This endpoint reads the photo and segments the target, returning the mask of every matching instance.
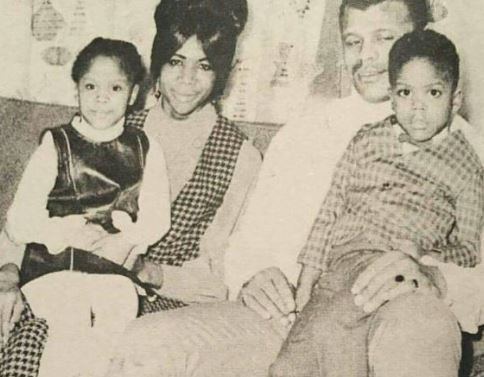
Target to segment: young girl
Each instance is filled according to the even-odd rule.
[[[81,51],[73,64],[72,77],[77,87],[79,114],[68,124],[46,130],[37,149],[32,156],[25,170],[13,203],[8,212],[5,233],[13,243],[26,245],[20,272],[22,282],[32,280],[42,273],[61,270],[79,270],[89,272],[89,251],[130,269],[137,255],[142,254],[170,228],[170,209],[168,184],[161,147],[155,143],[150,143],[142,130],[125,124],[125,112],[135,101],[144,72],[140,56],[132,44],[122,41],[96,38]],[[85,372],[96,364],[93,349],[89,331],[98,337],[96,343],[106,346],[116,328],[135,316],[137,311],[137,297],[131,283],[124,277],[109,275],[93,275],[70,271],[51,273],[26,285],[23,289],[35,315],[46,319],[49,326],[49,340],[42,355],[40,375],[66,375],[76,370],[75,361],[82,352],[84,364],[80,369]],[[91,264],[95,272],[111,272],[102,270],[96,262]],[[64,347],[65,343],[75,339],[77,346]],[[76,351],[67,354],[69,348]]]

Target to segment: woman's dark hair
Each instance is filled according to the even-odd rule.
[[[452,89],[455,90],[458,84],[459,78],[459,57],[454,44],[445,36],[432,30],[418,30],[413,32],[405,34],[395,42],[389,53],[389,78],[391,86],[395,86],[397,80],[403,66],[410,61],[416,58],[426,59],[451,85]]]
[[[191,36],[196,36],[201,43],[204,52],[215,73],[215,82],[213,90],[208,99],[213,100],[219,97],[223,94],[232,66],[238,37],[246,24],[248,12],[246,0],[162,0],[155,11],[155,20],[157,31],[151,53],[151,64],[150,69],[153,81],[158,79],[162,68]]]
[[[89,70],[93,60],[99,56],[108,57],[116,60],[120,68],[125,74],[129,81],[133,85],[140,84],[144,77],[146,72],[140,56],[135,46],[131,43],[120,40],[107,39],[99,37],[94,39],[85,47],[80,51],[75,60],[72,67],[71,76],[74,82],[78,83],[80,80]]]
[[[424,29],[429,21],[429,12],[428,5],[426,0],[343,0],[340,7],[339,17],[340,27],[343,30],[347,8],[354,8],[360,10],[367,10],[371,6],[377,5],[381,3],[393,1],[398,1],[406,5],[410,19],[413,24],[415,29]]]

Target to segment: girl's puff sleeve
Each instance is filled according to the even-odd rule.
[[[25,169],[19,184],[13,201],[8,211],[5,228],[5,233],[14,244],[25,244],[33,242],[45,245],[51,253],[60,252],[68,246],[67,236],[81,227],[84,223],[82,216],[50,217],[47,208],[48,197],[55,184],[58,171],[58,161],[57,152],[50,132],[46,132],[39,145],[30,158]]]
[[[165,160],[162,148],[156,141],[150,139],[150,147],[146,159],[145,168],[138,201],[139,210],[136,222],[122,228],[123,233],[129,238],[131,244],[136,245],[137,253],[144,253],[148,246],[159,240],[169,230],[171,223],[170,208],[170,193],[169,184]]]

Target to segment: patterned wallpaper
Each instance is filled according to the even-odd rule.
[[[266,122],[284,124],[310,92],[327,97],[338,97],[348,95],[351,85],[343,63],[337,13],[341,0],[249,0],[249,21],[240,39],[232,76],[222,106],[225,115],[235,120],[245,122]],[[0,96],[17,98],[49,103],[75,105],[75,90],[69,74],[73,59],[81,47],[98,35],[129,40],[136,43],[147,64],[155,29],[152,14],[159,0],[3,0],[0,15],[0,47],[3,55],[0,61]],[[451,36],[460,49],[463,62],[463,82],[467,98],[465,112],[476,123],[484,123],[483,90],[484,75],[480,65],[484,48],[484,24],[481,19],[483,7],[481,0],[428,0],[437,22],[435,28]]]
[[[7,60],[2,63],[4,69],[0,71],[0,81],[7,84],[0,89],[0,95],[49,103],[75,104],[74,86],[70,79],[70,70],[73,60],[80,49],[96,36],[102,36],[129,40],[137,45],[147,62],[154,32],[154,24],[152,14],[158,0],[35,0],[2,0],[2,10],[6,10],[0,18],[0,48],[14,52],[12,56],[7,56]]]
[[[2,0],[2,13],[0,17],[0,49],[9,52],[0,64],[0,96],[58,104],[75,105],[75,90],[69,74],[73,60],[79,50],[97,35],[129,40],[136,43],[147,64],[155,29],[152,14],[159,0]],[[223,105],[224,115],[237,120],[283,123],[290,112],[309,91],[312,78],[322,72],[323,67],[320,50],[321,40],[328,46],[328,40],[321,37],[325,3],[337,2],[341,0],[248,0],[250,13],[248,24],[240,40],[235,66]]]

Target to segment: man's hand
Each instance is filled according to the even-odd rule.
[[[19,271],[17,266],[12,264],[8,264],[0,267],[0,339],[3,344],[7,342],[10,332],[13,328],[16,322],[19,320],[24,307],[24,303],[22,297],[19,287]]]
[[[280,269],[272,267],[261,271],[251,278],[242,288],[239,294],[239,299],[248,307],[253,310],[265,319],[276,318],[289,318],[290,314],[295,312],[296,307],[293,293],[294,289]]]
[[[355,294],[355,303],[363,308],[365,312],[372,312],[388,301],[392,300],[400,295],[418,290],[424,292],[431,292],[437,296],[439,291],[427,275],[422,272],[423,266],[418,263],[414,258],[402,252],[395,251],[385,253],[371,264],[359,275],[352,288],[352,293]]]

